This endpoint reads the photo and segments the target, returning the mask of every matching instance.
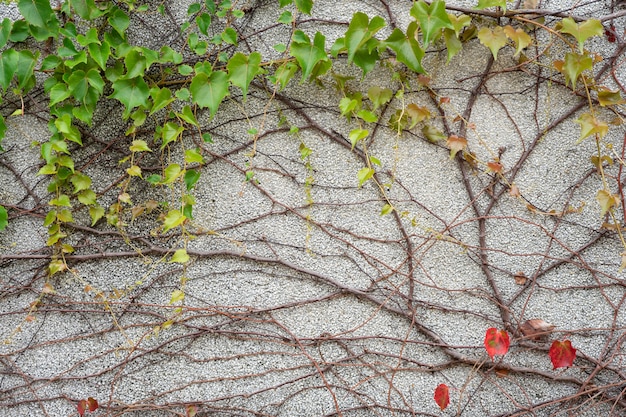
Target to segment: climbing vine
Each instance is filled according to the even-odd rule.
[[[329,299],[344,293],[375,304],[379,309],[411,319],[407,336],[393,341],[405,348],[411,343],[408,333],[417,332],[448,356],[449,364],[426,367],[434,372],[458,364],[472,365],[473,372],[491,366],[498,378],[514,373],[546,376],[546,370],[532,370],[494,358],[509,353],[510,335],[526,350],[550,359],[554,369],[574,367],[577,349],[567,337],[552,337],[556,327],[542,320],[512,319],[511,305],[563,259],[590,270],[577,249],[556,259],[552,267],[543,264],[555,256],[546,254],[533,277],[511,270],[519,289],[506,304],[496,284],[485,235],[487,219],[500,219],[491,210],[502,196],[509,197],[525,212],[542,219],[533,224],[552,240],[556,234],[543,221],[563,222],[585,208],[569,202],[560,210],[536,206],[515,178],[535,147],[562,122],[579,126],[571,145],[581,147],[593,141],[593,154],[585,154],[599,183],[590,198],[602,231],[592,241],[609,234],[615,238],[607,256],[620,259],[612,272],[591,272],[623,285],[619,275],[626,266],[622,182],[624,154],[610,139],[623,129],[624,86],[617,74],[625,41],[613,24],[624,12],[593,19],[545,9],[530,1],[523,7],[500,0],[481,0],[470,10],[440,0],[411,2],[402,25],[385,1],[379,1],[387,16],[356,10],[338,31],[324,32],[324,19],[315,20],[313,0],[280,0],[269,5],[226,0],[190,2],[180,24],[166,2],[71,0],[53,5],[49,0],[17,0],[20,20],[3,19],[0,34],[0,84],[1,90],[0,151],[10,154],[11,139],[2,140],[24,117],[34,114],[47,125],[47,140],[31,140],[40,157],[36,179],[45,181],[45,196],[33,198],[38,201],[36,213],[47,233],[44,252],[1,256],[0,262],[42,258],[45,262],[44,283],[13,330],[4,335],[7,346],[47,308],[47,298],[56,295],[60,277],[71,276],[108,315],[129,352],[136,352],[144,341],[156,339],[173,326],[193,328],[195,307],[188,300],[196,260],[211,256],[240,257],[262,265],[270,264],[312,277],[338,290]],[[240,196],[253,189],[270,199],[272,210],[236,224],[243,227],[280,212],[306,222],[305,250],[312,258],[316,229],[360,254],[350,261],[377,271],[368,290],[358,290],[277,256],[278,243],[259,237],[257,242],[271,247],[270,254],[249,253],[243,239],[227,237],[232,225],[213,230],[198,220],[198,184],[214,180],[216,160],[235,171],[241,182]],[[416,272],[421,252],[435,243],[414,244],[416,237],[457,246],[477,263],[487,279],[502,323],[474,332],[483,339],[488,357],[471,358],[415,319],[419,311]],[[548,108],[550,123],[537,122],[537,137],[525,144],[520,159],[510,165],[471,117],[473,103],[494,76],[514,71],[531,76],[552,88],[565,88],[578,103],[564,113]],[[380,220],[396,222],[406,259],[391,271],[354,242],[377,241],[315,218],[318,204],[315,193],[319,174],[316,146],[307,129],[334,142],[356,159],[340,169],[350,170],[356,192],[374,189],[377,197],[368,207]],[[434,150],[444,150],[457,167],[470,201],[460,212],[475,211],[479,238],[473,243],[455,231],[457,219],[439,229],[423,217],[440,218],[421,204],[406,208],[415,197],[396,172],[402,158],[400,141],[417,138]],[[282,340],[311,360],[338,416],[345,412],[339,391],[355,392],[371,375],[352,385],[338,377],[329,383],[326,367],[312,359],[308,343],[319,344],[333,336],[322,334],[304,344],[266,309],[225,306],[219,313],[230,320],[273,327],[285,335]],[[595,394],[622,411],[623,373],[612,360],[620,355],[623,334],[604,347],[606,364],[585,355],[587,376],[557,377],[559,381],[576,385],[580,389],[562,402]],[[86,280],[74,264],[99,258],[138,257],[147,268],[138,279],[108,290]],[[150,305],[140,314],[155,315],[139,336],[122,319],[152,274],[164,267],[175,267],[176,283],[162,286],[168,297],[157,312],[148,313]],[[470,92],[463,110],[439,77],[448,66],[463,66],[477,54],[488,54],[486,69]],[[306,112],[304,102],[285,93],[299,89],[330,92],[331,112],[342,121],[345,133],[324,127]],[[260,6],[273,10],[276,20],[263,30],[278,28],[287,37],[283,43],[257,46],[242,28]],[[302,180],[258,147],[275,133],[294,139]],[[305,195],[298,204],[283,204],[264,190],[264,176],[278,172],[295,182]],[[173,41],[154,48],[132,28],[148,19],[175,21]],[[338,335],[337,345],[385,380],[404,405],[380,407],[399,411],[414,410],[393,382],[400,365],[381,372],[366,356],[372,352],[355,353]],[[245,125],[246,143],[226,152],[221,115],[236,112],[236,123]],[[70,400],[80,415],[98,412],[105,399],[89,392]],[[0,200],[0,230],[7,230],[25,211],[19,205]],[[126,249],[92,251],[82,233],[117,239]],[[99,125],[114,118],[124,132],[106,144],[96,135]],[[244,250],[203,251],[194,242],[207,235]],[[449,406],[452,389],[442,381],[429,389],[441,411]],[[181,415],[196,416],[203,404],[172,402],[166,407]],[[99,159],[114,159],[115,179],[95,168]],[[105,407],[112,416],[134,411],[112,401]],[[457,414],[461,415],[466,386],[459,382]],[[617,319],[623,299],[616,303],[612,333],[623,330]],[[597,43],[614,45],[614,55],[603,57]],[[387,279],[391,283],[378,294],[369,293]],[[244,340],[255,340],[256,335],[233,331]],[[530,411],[553,405],[533,402]],[[476,195],[472,183],[488,184]],[[95,155],[88,151],[95,143],[103,146]],[[123,314],[115,309],[124,299],[127,303]],[[554,338],[549,348],[537,344]],[[228,159],[241,151],[241,161]],[[271,340],[270,330],[258,340]]]

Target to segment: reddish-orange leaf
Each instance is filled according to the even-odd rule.
[[[568,367],[572,366],[574,360],[576,355],[576,349],[572,347],[571,342],[568,340],[561,341],[555,340],[552,344],[549,351],[549,355],[553,365],[553,370],[562,367]]]
[[[499,173],[501,174],[503,170],[503,166],[501,163],[497,162],[489,162],[487,163],[488,169],[488,171],[492,171],[495,173]]]
[[[510,345],[509,334],[504,330],[499,330],[495,328],[489,328],[486,332],[484,343],[486,350],[492,361],[495,355],[502,355],[506,354]]]
[[[514,279],[517,285],[523,285],[526,283],[527,279],[524,272],[523,271],[519,271],[514,275]]]
[[[458,151],[462,151],[467,146],[467,142],[466,138],[455,135],[451,135],[447,140],[447,145],[450,149],[450,159],[454,158]]]
[[[83,400],[85,399],[81,400],[80,400],[78,404],[77,409],[79,416],[83,416],[87,408],[87,400]]]
[[[97,400],[91,397],[90,396],[87,400],[88,405],[89,407],[89,411],[92,412],[96,410],[99,406]]]
[[[444,103],[446,104],[451,102],[449,101],[451,101],[449,97],[441,97],[439,101],[439,104],[444,104]]]
[[[449,398],[449,390],[448,386],[444,384],[440,384],[435,390],[434,394],[434,398],[438,406],[443,410],[448,406],[450,401]]]

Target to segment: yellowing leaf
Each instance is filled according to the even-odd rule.
[[[601,216],[603,216],[613,207],[619,206],[620,202],[618,195],[614,195],[605,190],[600,190],[597,194],[597,199],[600,205],[601,209]]]
[[[601,106],[617,105],[626,103],[626,100],[623,99],[619,91],[620,90],[613,91],[605,87],[598,88],[598,100]]]
[[[596,19],[590,19],[579,24],[576,23],[570,16],[561,20],[561,25],[560,32],[570,34],[577,40],[580,52],[583,53],[583,44],[585,40],[593,36],[602,36],[604,29],[601,22]]]
[[[129,148],[131,152],[143,152],[145,151],[149,152],[153,152],[152,151],[148,146],[145,140],[134,140]]]
[[[498,26],[492,30],[490,28],[484,27],[478,32],[478,37],[481,43],[486,46],[491,50],[494,59],[497,59],[498,52],[502,47],[506,45],[507,41],[507,37],[502,27]]]
[[[411,120],[409,127],[411,130],[418,123],[430,117],[431,115],[429,111],[426,107],[420,106],[414,103],[410,103],[406,108],[406,112]]]
[[[511,25],[506,25],[503,30],[507,37],[513,41],[516,45],[516,52],[514,56],[519,55],[521,51],[531,43],[531,37],[521,28],[514,29]]]
[[[453,29],[457,37],[460,35],[462,29],[470,25],[471,23],[471,17],[467,15],[463,14],[457,16],[449,12],[448,17],[454,29]]]
[[[384,216],[394,211],[394,207],[389,204],[385,204],[381,210],[380,216]]]
[[[173,291],[171,296],[170,303],[168,304],[173,304],[179,302],[183,300],[185,296],[184,292],[180,290],[176,290],[174,291]]]
[[[593,59],[586,54],[567,53],[564,62],[560,61],[554,61],[554,65],[559,71],[563,73],[566,79],[566,85],[570,82],[572,83],[572,88],[575,90],[578,77],[586,70],[591,70],[593,65]]]
[[[167,231],[180,225],[186,220],[186,217],[182,214],[180,210],[170,210],[166,216],[163,222],[163,232],[167,232]]]
[[[55,260],[50,262],[48,266],[49,275],[51,276],[59,272],[61,272],[67,269],[66,264],[61,260]],[[46,283],[43,288],[42,292],[52,294],[55,292],[54,288],[48,283]]]
[[[385,104],[391,100],[393,96],[393,91],[387,88],[382,88],[378,86],[374,86],[369,88],[367,93],[368,97],[371,101],[374,106],[374,110]]]
[[[588,113],[583,113],[579,118],[574,121],[581,125],[581,134],[579,138],[576,143],[577,144],[581,143],[584,139],[591,135],[596,134],[601,138],[605,136],[608,131],[608,124],[602,121],[598,121],[595,117]]]
[[[130,167],[126,170],[126,171],[129,176],[134,176],[141,177],[141,169],[139,166],[135,165],[134,165]]]
[[[176,250],[169,262],[172,263],[179,263],[183,264],[189,261],[190,257],[187,253],[186,249],[180,249]]]

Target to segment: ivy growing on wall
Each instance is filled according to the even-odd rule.
[[[469,148],[466,136],[477,128],[466,113],[457,112],[453,121],[441,116],[450,111],[450,99],[430,87],[436,72],[428,53],[440,55],[447,65],[463,65],[461,56],[468,45],[478,43],[491,55],[490,66],[501,58],[503,50],[512,50],[517,69],[546,66],[554,82],[559,82],[583,99],[576,117],[569,113],[567,122],[579,125],[579,136],[572,142],[594,141],[596,152],[590,156],[601,181],[594,197],[605,228],[618,236],[622,246],[610,256],[622,257],[620,270],[626,268],[626,241],[623,234],[621,181],[606,173],[608,166],[625,163],[604,140],[612,129],[622,129],[622,92],[594,75],[602,71],[603,57],[589,49],[590,42],[600,38],[623,45],[620,33],[600,19],[546,13],[530,1],[523,9],[501,0],[480,0],[473,9],[454,7],[441,0],[413,2],[405,28],[386,18],[357,11],[346,24],[342,36],[330,43],[325,31],[300,29],[298,22],[313,12],[313,0],[277,0],[278,24],[290,30],[289,41],[273,45],[272,57],[261,50],[243,53],[238,23],[247,18],[249,6],[231,0],[191,2],[176,35],[185,40],[182,47],[147,48],[131,34],[134,20],[152,14],[166,17],[169,12],[164,2],[69,0],[54,6],[47,0],[17,0],[21,20],[3,19],[0,32],[0,100],[21,104],[0,117],[0,146],[9,147],[11,142],[1,141],[16,119],[28,113],[27,98],[33,91],[42,90],[47,108],[45,112],[49,138],[31,144],[39,149],[41,161],[37,176],[46,179],[48,211],[40,215],[47,232],[47,283],[36,302],[29,307],[26,321],[33,320],[43,297],[54,292],[51,278],[63,273],[74,274],[67,256],[79,254],[71,234],[81,226],[118,232],[135,252],[142,253],[127,231],[137,219],[150,219],[150,234],[171,244],[166,249],[151,247],[162,261],[181,265],[180,280],[168,294],[169,305],[174,307],[150,333],[156,336],[176,323],[185,310],[187,271],[194,254],[189,243],[206,231],[194,223],[197,187],[210,154],[203,146],[219,141],[205,126],[219,115],[233,95],[239,96],[244,119],[252,87],[265,91],[263,113],[291,86],[320,90],[334,84],[338,96],[333,105],[349,127],[346,144],[359,157],[360,167],[352,173],[358,188],[373,184],[381,196],[377,210],[380,216],[408,217],[388,194],[393,182],[370,143],[376,132],[383,128],[400,138],[410,133],[449,151],[449,157],[477,175],[489,178],[533,213],[547,216],[564,216],[565,212],[544,212],[525,200],[510,171],[495,151],[487,158]],[[124,126],[128,145],[117,162],[125,172],[115,183],[116,195],[111,200],[109,184],[99,184],[78,165],[95,119],[112,103],[122,106],[119,124]],[[251,124],[247,132],[254,144],[247,157],[254,158],[257,143],[269,129],[283,129],[299,141],[300,161],[307,171],[305,186],[308,207],[315,204],[310,192],[315,183],[315,169],[311,162],[312,146],[301,139],[299,128],[284,117],[277,126],[268,126],[263,117],[261,123]],[[509,352],[509,329],[488,328],[484,346],[491,360]],[[572,366],[577,352],[569,340],[555,340],[547,354],[555,368]],[[398,88],[379,85],[362,87],[374,70],[385,70]],[[524,335],[539,339],[554,330],[546,323],[530,322]],[[450,404],[449,387],[443,383],[433,389],[435,401],[442,411]],[[335,67],[339,59],[358,69],[361,78],[356,82]],[[98,401],[90,397],[77,403],[79,415],[98,410]],[[11,223],[12,208],[7,203],[0,207],[0,231]],[[432,101],[429,106],[407,98],[412,91],[425,91]],[[253,164],[242,172],[242,184],[258,183]],[[111,300],[96,289],[89,288],[108,309]],[[187,416],[196,413],[194,406],[186,407]]]

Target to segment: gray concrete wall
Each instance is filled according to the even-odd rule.
[[[188,146],[200,146],[207,161],[198,184],[188,252],[193,260],[185,270],[166,260],[183,243],[178,233],[157,234],[159,209],[132,222],[121,232],[102,221],[92,228],[85,211],[76,211],[69,241],[77,250],[66,259],[73,271],[46,278],[50,251],[42,222],[49,198],[46,179],[38,176],[39,150],[30,144],[47,139],[46,104],[38,90],[25,97],[26,116],[11,118],[0,161],[0,202],[10,209],[11,223],[0,235],[0,345],[0,416],[75,416],[78,400],[93,396],[101,405],[93,416],[183,416],[188,405],[198,405],[198,416],[551,415],[593,416],[624,415],[624,274],[619,272],[621,245],[615,231],[604,229],[596,194],[602,183],[589,159],[597,149],[593,138],[577,145],[581,97],[574,95],[548,63],[564,53],[558,42],[538,65],[517,66],[513,47],[503,48],[492,67],[489,51],[474,38],[447,66],[445,54],[433,48],[425,59],[436,95],[451,98],[441,109],[411,73],[405,102],[429,107],[434,124],[448,135],[465,131],[455,118],[465,113],[476,127],[467,131],[468,149],[485,162],[500,154],[504,170],[502,177],[450,157],[444,142],[430,143],[417,127],[398,136],[385,123],[402,103],[395,99],[385,109],[373,136],[367,139],[367,151],[382,161],[374,181],[358,186],[357,171],[363,167],[362,151],[346,146],[351,125],[340,116],[332,76],[322,77],[322,86],[293,82],[268,102],[267,86],[254,84],[245,103],[234,89],[214,119],[201,115],[202,129],[214,135],[212,145],[186,136]],[[74,151],[79,167],[92,177],[102,205],[112,204],[120,191],[114,185],[127,168],[117,162],[129,153],[120,107],[106,98],[92,128],[85,128],[85,145]],[[356,10],[379,15],[403,28],[408,24],[410,1],[316,1],[312,18],[301,16],[297,26],[308,33],[325,32],[329,48]],[[273,0],[246,3],[247,17],[240,22],[241,51],[260,50],[266,60],[280,58],[271,46],[289,40],[290,28],[274,24],[280,13]],[[130,36],[150,47],[181,46],[174,27],[185,19],[186,4],[167,3],[172,21],[149,14],[132,22]],[[388,68],[378,67],[362,81],[360,71],[340,58],[334,61],[333,72],[356,77],[347,83],[349,90],[365,92],[371,85],[399,89]],[[624,129],[613,125],[601,145],[617,162],[605,168],[612,190],[617,193]],[[488,327],[507,328],[513,338],[509,353],[492,364],[482,344]],[[569,2],[546,1],[543,9],[597,19],[618,10],[599,0],[570,10]],[[547,352],[552,340],[569,339],[579,352],[573,367],[553,370]],[[539,318],[557,327],[539,342],[522,338],[517,329],[525,320]],[[168,193],[135,180],[128,189],[135,204],[172,198]],[[597,64],[599,82],[613,89],[626,80],[620,58],[612,68]],[[186,276],[184,308],[171,327],[162,327],[175,314],[169,298]],[[432,395],[441,382],[451,386],[451,407],[440,413]],[[589,40],[588,46],[607,58],[621,52],[621,45],[601,39]],[[543,34],[527,52],[531,58],[551,41]],[[312,150],[309,171],[298,153],[301,142]],[[161,164],[156,154],[143,161],[145,173]],[[384,203],[382,189],[397,211],[381,217]],[[600,107],[598,116],[610,121],[622,115]],[[32,321],[25,321],[31,302],[42,298]],[[5,116],[14,111],[17,101],[6,99],[1,110]],[[256,151],[247,129],[259,129]],[[509,194],[507,182],[520,188],[520,198]],[[613,20],[619,34],[624,30],[624,18]],[[529,279],[521,286],[514,278],[521,271]],[[56,292],[41,296],[46,281]],[[286,133],[288,126],[300,127],[298,136]],[[254,170],[254,181],[244,180],[248,170]],[[474,7],[473,2],[458,2],[457,7]],[[140,136],[151,141],[150,126]]]

